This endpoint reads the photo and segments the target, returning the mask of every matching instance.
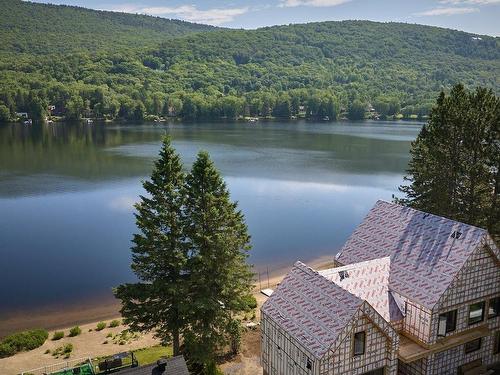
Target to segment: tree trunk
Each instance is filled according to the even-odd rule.
[[[173,335],[173,355],[175,356],[180,355],[180,343],[179,332],[178,328],[175,328],[172,335]]]

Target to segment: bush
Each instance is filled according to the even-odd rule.
[[[64,336],[64,332],[62,331],[55,331],[53,335],[52,340],[55,341],[62,339]]]
[[[63,352],[67,354],[72,352],[73,350],[73,345],[70,343],[66,344],[63,348]]]
[[[246,311],[250,311],[255,309],[256,307],[257,309],[257,302],[256,298],[252,295],[248,295],[243,298],[244,310]]]
[[[29,330],[18,333],[13,334],[6,337],[0,342],[0,358],[10,356],[22,351],[32,350],[39,347],[44,344],[48,337],[48,331],[41,329],[35,329],[33,330]]]
[[[96,331],[100,331],[104,329],[106,327],[106,323],[104,322],[99,322],[96,327]]]
[[[73,350],[73,345],[70,343],[68,343],[53,350],[52,355],[56,358],[60,358],[58,357],[62,356],[67,359],[68,358],[69,358]]]
[[[6,343],[0,343],[0,358],[8,357],[13,355],[17,353],[16,352],[15,348],[10,345]]]
[[[113,333],[109,332],[106,336],[108,338],[109,338],[113,337]]]
[[[69,335],[71,337],[78,336],[82,332],[79,326],[74,326],[76,327],[71,328]]]
[[[109,324],[110,329],[111,328],[118,327],[121,323],[120,321],[115,319],[116,320],[112,320]]]

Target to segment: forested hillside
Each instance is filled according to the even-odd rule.
[[[499,92],[500,60],[500,39],[427,26],[361,21],[327,22],[264,28],[256,30],[239,30],[221,29],[145,16],[87,10],[80,8],[0,0],[9,15],[0,17],[0,39],[7,42],[0,47],[0,120],[14,119],[16,112],[29,112],[33,118],[45,118],[49,104],[55,106],[53,113],[72,119],[83,117],[140,119],[158,116],[177,116],[187,119],[232,118],[244,115],[288,117],[301,115],[333,119],[344,113],[351,118],[362,118],[371,105],[381,116],[404,115],[426,115],[438,92],[460,81],[468,87],[485,86]]]
[[[142,15],[92,10],[78,7],[25,2],[20,0],[0,0],[1,15],[0,20],[0,51],[33,54],[49,54],[59,52],[66,53],[80,50],[95,51],[135,48],[142,48],[148,46],[155,46],[169,37],[177,36],[192,32],[207,31],[215,29],[214,27],[186,22]]]

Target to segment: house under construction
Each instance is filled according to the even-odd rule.
[[[358,375],[429,374],[488,374],[487,367],[500,361],[500,252],[488,233],[483,229],[379,200],[347,241],[334,260],[337,267],[317,272],[298,261],[262,307],[262,365],[265,375],[346,374]]]

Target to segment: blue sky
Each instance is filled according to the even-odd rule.
[[[213,0],[69,0],[35,1],[82,6],[88,8],[147,14],[169,18],[176,18],[190,21],[235,28],[254,28],[279,24],[300,23],[318,21],[356,19],[380,21],[392,21],[432,25],[462,30],[474,33],[500,36],[500,0],[330,0],[233,0],[227,1]]]

